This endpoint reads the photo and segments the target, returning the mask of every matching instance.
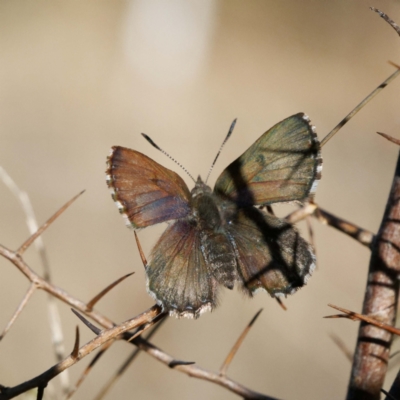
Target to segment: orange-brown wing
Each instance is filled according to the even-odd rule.
[[[124,147],[114,146],[107,162],[108,166],[107,173],[107,183],[112,192],[112,196],[128,225],[134,228],[141,228],[162,222],[184,217],[189,213],[190,209],[189,205],[190,193],[184,181],[174,172],[166,168],[139,152]]]
[[[237,159],[226,168],[218,178],[214,189],[215,193],[231,200],[240,206],[268,204],[298,200],[302,200],[314,194],[317,182],[320,178],[322,166],[322,161],[318,139],[306,114],[300,113],[284,119],[267,131]]]
[[[202,312],[213,309],[217,304],[217,290],[218,284],[211,271],[205,262],[201,249],[200,232],[188,221],[184,219],[175,222],[167,228],[154,247],[152,251],[149,264],[146,268],[147,280],[147,289],[149,293],[165,311],[174,316],[181,317],[198,318]]]

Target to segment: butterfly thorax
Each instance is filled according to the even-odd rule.
[[[221,200],[213,193],[212,189],[203,182],[199,175],[195,186],[191,192],[191,213],[190,220],[197,225],[199,229],[212,230],[212,231],[220,229],[223,222],[223,219],[221,215]]]
[[[189,219],[197,228],[201,246],[201,251],[206,262],[209,266],[214,276],[219,283],[231,289],[233,288],[236,277],[236,261],[235,252],[225,228],[225,224],[229,222],[225,217],[223,201],[218,196],[214,194],[210,187],[205,184],[199,177],[194,188],[191,192],[191,213]]]

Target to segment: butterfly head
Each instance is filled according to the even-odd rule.
[[[210,193],[212,193],[212,189],[207,185],[203,182],[200,176],[198,176],[197,180],[194,187],[191,192],[192,198],[194,198],[201,194]]]

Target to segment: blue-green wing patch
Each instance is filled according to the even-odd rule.
[[[313,195],[322,170],[322,159],[320,153],[320,144],[308,117],[303,112],[284,119],[267,131],[237,159],[228,166],[219,177],[214,188],[215,193],[231,200],[241,206],[254,205],[303,200]]]

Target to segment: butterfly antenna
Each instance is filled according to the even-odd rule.
[[[185,168],[177,161],[172,157],[165,151],[161,148],[147,135],[143,133],[142,132],[142,136],[154,147],[165,155],[178,165],[179,167],[183,169],[194,182],[196,182],[192,175],[190,174],[186,168]]]
[[[220,148],[210,168],[209,172],[205,181],[206,184],[207,182],[209,177],[220,154],[225,144],[228,140],[232,133],[236,124],[237,118],[235,118],[232,123],[228,132],[228,133],[220,147]]]

